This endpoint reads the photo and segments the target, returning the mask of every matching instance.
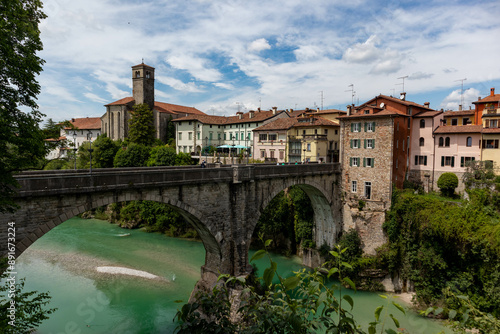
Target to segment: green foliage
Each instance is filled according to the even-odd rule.
[[[114,164],[114,158],[120,147],[118,142],[112,140],[105,134],[100,134],[97,138],[93,143],[93,165],[96,168],[112,168]]]
[[[0,172],[0,212],[12,212],[17,208],[12,200],[13,190],[18,184],[14,178],[12,173],[33,167],[46,155],[47,149],[43,141],[44,137],[39,125],[43,114],[39,112],[36,99],[40,91],[40,86],[36,79],[42,70],[43,60],[37,56],[37,52],[42,51],[42,44],[38,27],[40,21],[47,16],[41,11],[42,3],[38,0],[15,0],[7,2],[2,2],[0,13]],[[25,107],[22,112],[20,107]]]
[[[158,146],[154,147],[151,151],[150,156],[147,162],[147,166],[151,167],[152,166],[171,166],[175,165],[176,157],[176,152],[174,148],[162,145],[164,146]]]
[[[366,204],[367,203],[363,200],[359,200],[358,203],[358,207],[359,211],[362,211]]]
[[[125,148],[119,149],[117,153],[114,158],[114,167],[141,167],[146,166],[146,163],[149,158],[151,148],[147,146],[139,144],[129,144],[129,146]]]
[[[293,276],[285,278],[277,274],[277,265],[266,250],[261,250],[255,253],[251,261],[267,256],[269,260],[269,267],[265,269],[262,276],[256,282],[252,275],[246,278],[223,275],[219,276],[219,283],[210,294],[200,292],[195,303],[184,305],[175,317],[179,323],[177,329],[178,333],[314,333],[365,333],[356,322],[351,313],[355,303],[350,296],[342,294],[342,285],[328,285],[328,278],[337,274],[342,283],[356,289],[352,281],[343,275],[343,271],[352,266],[341,260],[341,255],[347,250],[339,248],[335,250],[330,252],[333,259],[328,268],[321,267],[311,271],[305,269],[295,272]],[[381,334],[384,328],[386,319],[390,317],[398,328],[400,323],[393,315],[381,314],[385,307],[381,305],[374,313],[375,321],[371,322],[368,333],[375,333],[382,324]],[[238,311],[239,321],[231,321],[232,299],[233,292],[242,296]],[[399,304],[392,302],[403,314],[404,310]],[[272,242],[268,239],[263,245],[267,248]],[[387,329],[385,333],[397,333],[391,329]]]
[[[51,160],[45,165],[44,170],[54,170],[71,169],[73,166],[70,161],[69,161],[65,159],[55,159]]]
[[[458,178],[455,173],[447,172],[441,175],[438,180],[437,185],[440,189],[443,195],[449,197],[453,197],[455,189],[458,185]]]
[[[147,104],[138,104],[133,107],[133,111],[131,111],[131,117],[129,121],[129,131],[128,138],[130,142],[141,145],[150,146],[155,142],[155,130],[153,122],[153,112]]]
[[[182,152],[179,152],[176,157],[175,160],[175,164],[176,166],[193,165],[195,164],[195,162],[192,158],[190,154]]]
[[[58,310],[54,308],[48,309],[46,307],[49,303],[51,298],[48,293],[39,293],[36,291],[24,292],[25,279],[18,279],[12,287],[10,277],[7,273],[3,273],[0,277],[4,282],[0,286],[0,333],[11,334],[32,333],[43,321],[49,318],[49,315]],[[14,319],[10,318],[12,305],[15,307],[15,315]],[[4,271],[7,260],[3,258],[1,267]],[[15,327],[11,326],[12,323]]]
[[[389,244],[380,251],[380,260],[392,273],[398,273],[403,281],[408,279],[413,282],[418,301],[422,304],[448,303],[443,294],[444,289],[448,287],[459,293],[467,296],[477,303],[477,308],[484,312],[490,312],[496,317],[500,316],[500,289],[493,288],[500,285],[500,275],[494,274],[500,267],[500,217],[497,209],[491,205],[490,190],[485,189],[468,190],[471,200],[461,203],[443,201],[426,196],[415,195],[410,192],[398,192],[391,209],[383,226],[389,238]]]

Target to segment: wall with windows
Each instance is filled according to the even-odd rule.
[[[482,155],[482,161],[490,160],[495,162],[497,167],[500,167],[500,131],[497,133],[483,133],[482,142],[482,147],[481,151]]]
[[[282,163],[287,161],[286,157],[287,141],[287,130],[272,130],[270,131],[255,131],[253,134],[253,139],[254,159],[261,160],[269,160],[277,162]]]

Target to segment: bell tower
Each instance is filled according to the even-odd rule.
[[[142,104],[146,102],[152,111],[154,107],[154,74],[155,68],[142,63],[141,64],[133,66],[132,67],[133,93],[133,97],[135,101],[135,104]]]

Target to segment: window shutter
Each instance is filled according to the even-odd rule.
[[[472,157],[472,161],[475,161],[475,157]]]
[[[368,140],[364,139],[364,147],[366,150],[367,145],[366,144],[366,141]]]
[[[373,169],[374,165],[374,158],[372,158],[372,164],[371,166]]]
[[[454,167],[454,162],[455,158],[453,157],[451,157],[451,167]]]
[[[351,123],[351,132],[354,132],[354,123]]]
[[[365,122],[364,125],[364,131],[367,132],[367,122]]]
[[[427,166],[427,156],[424,156],[424,166]]]
[[[352,166],[352,162],[353,158],[351,156],[350,161],[350,166]]]
[[[372,127],[374,133],[375,131],[375,122],[372,122]]]
[[[415,165],[418,165],[418,157],[419,156],[415,155]]]
[[[375,146],[375,139],[372,139],[372,147],[374,150]]]
[[[461,158],[461,167],[464,167],[464,159],[466,158],[462,157]]]
[[[363,167],[366,167],[366,158],[363,158]]]
[[[353,141],[351,138],[350,143],[350,148],[353,148]]]
[[[443,167],[444,166],[444,162],[445,158],[443,155],[441,158],[441,166]]]

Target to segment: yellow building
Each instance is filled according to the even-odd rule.
[[[473,103],[475,106],[475,117],[477,122],[483,125],[481,143],[481,161],[492,161],[496,166],[498,175],[500,166],[500,94],[495,94],[495,88],[491,88],[490,95]]]

